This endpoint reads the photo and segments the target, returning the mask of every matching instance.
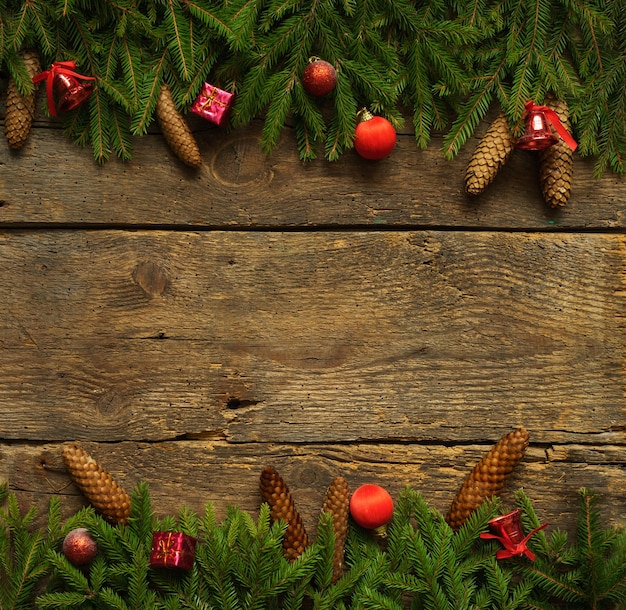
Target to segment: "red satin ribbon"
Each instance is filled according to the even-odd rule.
[[[496,559],[506,559],[511,557],[524,555],[531,561],[535,561],[535,554],[530,551],[527,546],[528,540],[537,532],[547,527],[548,523],[547,522],[533,530],[522,540],[517,544],[512,541],[506,531],[504,531],[504,535],[500,536],[489,533],[480,533],[480,539],[497,539],[505,548],[496,552]]]
[[[64,61],[62,62],[56,62],[51,65],[50,69],[42,72],[33,77],[32,82],[36,84],[46,79],[46,89],[48,106],[51,116],[57,116],[53,94],[53,85],[55,74],[63,74],[73,76],[85,80],[96,80],[96,78],[79,74],[74,71],[76,64],[74,61]]]
[[[525,103],[525,108],[527,112],[534,111],[543,111],[546,117],[563,140],[573,151],[577,148],[578,144],[562,124],[558,115],[554,110],[546,106],[536,106],[532,100]]]

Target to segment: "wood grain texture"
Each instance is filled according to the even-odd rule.
[[[582,442],[623,443],[626,439],[624,386],[624,276],[626,247],[623,235],[427,231],[307,233],[143,231],[26,231],[5,233],[1,240],[3,314],[1,327],[0,438],[22,440],[158,441],[179,438],[207,438],[243,442],[447,441],[474,442],[497,437],[519,424],[528,427],[537,442]]]
[[[261,121],[230,133],[191,118],[205,164],[198,173],[178,163],[157,131],[136,140],[133,161],[95,164],[88,149],[74,147],[41,112],[26,147],[18,154],[0,146],[0,473],[26,507],[33,503],[43,511],[51,495],[61,496],[66,515],[84,503],[61,461],[61,443],[79,440],[129,490],[140,480],[148,481],[158,514],[172,513],[186,503],[196,510],[213,501],[221,517],[230,503],[254,512],[259,507],[258,478],[264,465],[273,465],[285,478],[308,526],[313,531],[330,478],[342,473],[352,486],[377,481],[396,495],[406,484],[417,488],[443,513],[471,468],[501,435],[522,424],[529,429],[532,444],[503,497],[510,507],[512,490],[523,485],[543,519],[573,532],[577,488],[585,485],[599,492],[606,522],[623,526],[626,503],[626,182],[611,173],[595,181],[591,162],[576,157],[572,198],[563,210],[549,210],[541,199],[534,156],[518,150],[484,195],[471,199],[463,193],[463,177],[475,140],[451,163],[441,158],[439,137],[424,151],[416,150],[409,121],[391,157],[373,164],[349,152],[336,163],[299,161],[290,128],[269,157],[260,152]]]
[[[190,118],[205,163],[200,171],[188,168],[175,158],[158,132],[134,139],[134,158],[128,163],[111,160],[101,166],[95,163],[90,149],[77,147],[67,140],[56,123],[37,122],[24,149],[17,154],[0,146],[0,226],[48,223],[91,225],[181,225],[195,227],[318,227],[352,225],[374,226],[465,227],[512,227],[539,230],[590,229],[623,229],[626,224],[626,178],[608,173],[599,181],[592,176],[593,162],[576,157],[571,201],[563,209],[551,210],[542,200],[534,154],[517,150],[485,194],[471,198],[464,193],[464,175],[469,158],[489,121],[485,120],[475,136],[454,161],[445,161],[441,155],[442,139],[437,136],[426,150],[417,150],[410,120],[398,137],[396,148],[388,158],[378,162],[366,161],[350,150],[333,164],[319,159],[306,164],[298,160],[295,138],[287,127],[276,149],[267,157],[260,149],[262,122],[258,120],[245,128],[229,132]]]
[[[309,533],[314,533],[328,483],[338,474],[345,476],[352,490],[364,483],[374,481],[388,488],[394,499],[407,484],[420,491],[430,505],[445,513],[465,477],[491,445],[470,444],[453,446],[408,443],[292,444],[232,444],[221,441],[180,441],[145,443],[124,442],[111,444],[82,443],[92,456],[129,492],[141,479],[149,484],[155,512],[159,515],[174,514],[185,505],[200,513],[207,502],[215,505],[218,518],[225,518],[227,505],[237,504],[241,508],[256,514],[260,505],[259,478],[263,466],[270,465],[279,471],[287,483]],[[623,456],[620,463],[614,463],[609,450],[602,460],[603,448],[580,446],[575,460],[551,458],[569,453],[568,446],[556,445],[545,448],[531,444],[524,459],[507,483],[501,498],[506,508],[514,507],[514,491],[521,487],[532,499],[540,518],[569,531],[574,532],[579,486],[587,486],[600,492],[602,512],[607,524],[626,526],[623,507],[626,503],[626,475]],[[36,505],[43,517],[51,495],[60,496],[64,514],[70,514],[87,503],[71,480],[61,458],[61,444],[49,443],[37,446],[18,443],[0,446],[0,480],[10,470],[12,487],[25,506]],[[584,463],[585,454],[592,454],[594,463]]]

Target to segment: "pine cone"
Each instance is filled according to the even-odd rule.
[[[184,163],[193,168],[197,168],[202,165],[202,161],[198,145],[189,127],[184,118],[178,111],[173,100],[169,87],[164,83],[161,88],[157,101],[156,110],[156,115],[158,123],[165,138],[170,148]]]
[[[529,433],[521,427],[502,437],[496,444],[480,461],[473,469],[466,479],[454,499],[446,516],[446,521],[453,529],[458,530],[473,511],[477,508],[486,500],[501,493],[507,480],[516,466],[523,457],[529,442]]]
[[[333,528],[335,537],[335,541],[333,563],[333,582],[335,582],[342,576],[344,565],[344,554],[345,544],[348,532],[349,514],[349,505],[350,493],[348,484],[345,478],[341,476],[336,476],[332,481],[328,488],[322,509],[322,511],[331,513],[333,517]]]
[[[63,457],[72,478],[75,483],[90,502],[105,518],[115,523],[126,523],[130,514],[130,497],[108,472],[103,469],[84,449],[75,444],[66,444],[63,449]]]
[[[466,193],[473,195],[481,194],[494,179],[501,167],[506,163],[514,149],[515,140],[509,127],[507,119],[504,113],[500,113],[489,127],[477,146],[471,158],[466,171],[465,181]]]
[[[273,468],[268,466],[263,469],[260,479],[260,489],[263,499],[269,504],[272,521],[286,521],[287,527],[283,541],[283,551],[286,558],[290,561],[296,560],[309,545],[308,537],[301,517],[296,508],[288,488],[280,474]]]
[[[545,202],[553,208],[566,205],[571,193],[573,170],[573,158],[574,152],[560,137],[557,142],[539,153],[539,171],[541,188]],[[571,124],[569,118],[569,110],[567,102],[548,97],[545,104],[556,112],[567,131],[571,131]]]
[[[36,91],[23,96],[18,90],[15,82],[12,78],[8,81],[4,129],[9,148],[16,150],[21,149],[24,145],[29,135],[35,111],[35,101]],[[31,78],[41,71],[40,56],[34,51],[25,51],[22,55],[28,74]]]

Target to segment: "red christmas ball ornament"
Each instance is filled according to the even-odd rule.
[[[95,557],[98,551],[96,542],[86,528],[77,528],[70,531],[63,540],[62,551],[66,558],[75,566],[81,566],[90,563]]]
[[[363,528],[373,530],[379,535],[384,536],[386,532],[386,526],[393,514],[394,504],[390,494],[383,488],[377,485],[371,484],[364,484],[357,489],[351,496],[349,505],[350,513],[355,522]]]
[[[304,70],[302,76],[301,81],[304,88],[308,94],[321,97],[328,94],[335,88],[337,81],[337,75],[334,66],[327,61],[314,57],[309,60],[309,63]]]
[[[366,159],[373,160],[378,160],[383,158],[390,154],[394,147],[396,142],[396,132],[393,126],[386,118],[372,115],[368,110],[364,109],[359,112],[359,122],[356,126],[354,140],[354,146],[358,154]]]

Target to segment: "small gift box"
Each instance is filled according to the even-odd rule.
[[[233,101],[234,95],[205,82],[200,93],[191,107],[191,111],[219,126],[225,125],[228,120]]]
[[[153,535],[150,562],[150,567],[166,567],[190,570],[193,565],[195,554],[196,539],[183,533],[175,532],[154,531]]]

